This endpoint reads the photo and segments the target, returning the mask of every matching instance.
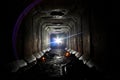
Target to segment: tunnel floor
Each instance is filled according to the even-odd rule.
[[[36,80],[34,79],[38,80],[42,79],[43,80],[76,80],[74,79],[81,80],[99,80],[103,79],[103,74],[102,74],[98,71],[97,71],[95,67],[91,68],[90,68],[84,64],[83,63],[82,61],[77,59],[74,54],[73,56],[72,54],[68,56],[65,56],[65,54],[67,51],[60,49],[54,49],[50,51],[45,53],[43,57],[41,59],[37,60],[37,62],[29,64],[27,67],[21,68],[18,72],[9,74],[6,74],[13,80],[21,80],[25,79],[30,80]]]
[[[48,75],[54,77],[58,77],[63,76],[65,72],[64,72],[66,69],[64,66],[71,61],[72,58],[70,57],[66,57],[65,55],[66,51],[61,49],[54,49],[49,52],[47,53],[46,54],[45,56],[46,60],[43,64],[39,63],[40,67],[43,66],[47,66],[48,64],[48,67],[43,67],[45,68],[47,69],[44,69],[47,74],[48,72]]]

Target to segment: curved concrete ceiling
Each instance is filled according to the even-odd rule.
[[[69,26],[48,26],[49,32],[54,33],[64,33],[65,31],[65,33],[69,31],[69,27],[68,29]]]
[[[50,9],[52,10],[44,11],[44,10],[39,13],[43,15],[39,16],[41,15],[36,15],[37,17],[34,16],[34,19],[39,20],[35,22],[42,22],[39,24],[43,24],[38,27],[42,27],[43,30],[46,30],[50,33],[68,33],[66,32],[70,31],[71,28],[76,27],[74,26],[76,21],[76,17],[74,17],[69,13],[72,13],[68,11],[70,10],[64,9]]]

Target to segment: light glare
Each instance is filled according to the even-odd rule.
[[[59,43],[58,44],[62,43],[62,39],[58,37],[56,38],[55,39],[55,43]]]

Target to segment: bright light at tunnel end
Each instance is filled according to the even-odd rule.
[[[56,41],[54,42],[58,44],[62,43],[62,39],[58,37],[54,39]]]

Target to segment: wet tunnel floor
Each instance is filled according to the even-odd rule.
[[[12,80],[26,80],[24,79],[31,80],[76,80],[74,79],[83,80],[101,80],[102,77],[102,80],[103,80],[103,75],[100,75],[102,74],[95,69],[97,68],[90,68],[85,65],[82,61],[77,59],[74,55],[71,54],[70,56],[66,57],[65,55],[66,51],[64,50],[58,49],[54,49],[50,51],[45,53],[43,57],[37,61],[35,65],[33,64],[35,63],[28,65],[30,67],[20,69],[17,73],[13,73],[9,75]]]
[[[56,49],[52,50],[50,52],[46,53],[45,57],[46,59],[45,63],[44,61],[43,64],[39,63],[40,67],[43,67],[40,69],[46,68],[43,70],[47,73],[48,73],[49,76],[55,77],[59,77],[64,75],[65,71],[66,68],[64,66],[71,61],[72,58],[70,57],[66,57],[65,55],[66,51],[59,49]]]

